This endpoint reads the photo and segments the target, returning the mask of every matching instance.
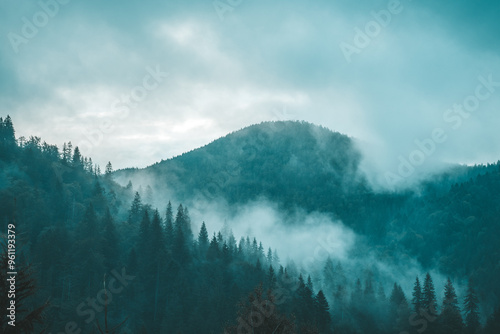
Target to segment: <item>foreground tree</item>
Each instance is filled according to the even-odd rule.
[[[461,333],[463,328],[463,322],[458,304],[457,296],[454,288],[452,283],[450,279],[448,279],[445,285],[445,290],[444,294],[443,305],[441,314],[439,318],[440,328],[440,333],[447,334],[445,333],[456,334]]]
[[[465,334],[475,334],[479,332],[481,326],[480,324],[479,309],[478,304],[479,302],[476,294],[472,286],[470,281],[469,281],[467,294],[464,301],[465,326]]]
[[[297,334],[293,320],[280,313],[275,304],[275,298],[269,291],[265,299],[261,285],[250,294],[246,303],[241,304],[238,312],[237,325],[227,326],[224,331],[225,334],[247,333],[260,334],[268,334],[272,333],[279,334]]]
[[[44,313],[48,306],[48,301],[40,306],[33,306],[34,297],[38,291],[34,277],[35,273],[31,265],[22,266],[18,265],[15,267],[17,274],[15,278],[15,326],[9,325],[11,319],[7,316],[10,312],[8,309],[12,303],[8,293],[10,286],[9,280],[11,276],[7,274],[10,271],[8,263],[9,259],[6,245],[2,245],[0,257],[0,305],[6,314],[0,317],[0,328],[2,333],[10,334],[21,333],[43,333],[46,331],[42,327],[44,319]]]

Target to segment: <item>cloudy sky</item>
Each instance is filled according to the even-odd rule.
[[[230,132],[260,121],[298,119],[320,124],[358,139],[367,157],[366,163],[380,173],[397,170],[400,157],[408,159],[418,147],[415,141],[423,142],[434,135],[440,139],[425,157],[425,166],[439,161],[468,163],[497,161],[500,157],[500,26],[498,1],[450,1],[414,0],[388,1],[308,0],[266,1],[257,0],[125,1],[60,0],[22,1],[2,0],[0,6],[0,115],[11,114],[19,136],[36,135],[50,143],[71,142],[103,166],[110,159],[116,168],[134,166],[143,167],[205,144]]]

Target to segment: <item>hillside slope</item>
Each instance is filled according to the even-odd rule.
[[[129,169],[116,172],[114,178],[124,184],[131,180],[148,180],[156,193],[171,191],[183,202],[195,199],[212,200],[222,198],[230,204],[244,203],[263,197],[279,204],[282,209],[293,210],[297,207],[310,211],[328,212],[355,228],[360,232],[366,232],[367,227],[379,229],[381,222],[387,219],[386,209],[399,205],[407,195],[375,195],[359,170],[361,155],[350,138],[325,128],[307,122],[267,122],[251,126],[232,133],[205,146],[165,161],[160,162],[145,169]],[[369,226],[363,225],[369,212],[374,222]]]

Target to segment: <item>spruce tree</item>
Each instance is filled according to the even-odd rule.
[[[2,135],[1,139],[5,144],[9,145],[13,145],[16,143],[14,126],[11,118],[8,114],[7,116],[3,122],[2,131]]]
[[[167,205],[165,220],[165,233],[166,243],[168,248],[171,248],[173,244],[174,235],[173,216],[173,212],[171,202],[169,201]]]
[[[110,161],[109,160],[105,167],[105,176],[106,178],[110,178],[113,171],[113,169],[112,165]]]
[[[412,301],[413,307],[415,313],[419,314],[420,310],[422,306],[423,298],[422,294],[422,290],[418,276],[417,276],[414,284],[413,293],[412,292],[413,297]]]
[[[277,280],[275,272],[272,266],[273,265],[270,265],[268,270],[267,279],[267,288],[270,290],[274,290],[276,287]]]
[[[48,301],[41,305],[37,302],[35,298],[39,291],[35,278],[36,274],[32,266],[21,264],[16,259],[16,268],[17,274],[15,277],[15,299],[9,299],[10,281],[7,280],[12,276],[7,274],[9,271],[9,256],[6,245],[2,243],[0,258],[0,304],[2,307],[2,315],[0,319],[0,331],[5,334],[26,333],[39,333],[43,332],[44,314],[49,306]],[[7,316],[9,311],[6,310],[12,300],[15,300],[16,313],[15,316],[15,326],[12,326],[7,323],[12,320]],[[34,303],[38,304],[36,307]]]
[[[434,286],[430,273],[427,273],[424,282],[423,290],[422,295],[422,308],[431,315],[437,316],[437,304]]]
[[[150,240],[151,234],[151,222],[149,216],[148,210],[144,210],[143,215],[139,229],[139,236],[138,241],[137,248],[139,252],[147,256],[149,255],[149,250],[151,246]]]
[[[136,226],[141,218],[142,204],[141,197],[139,193],[140,192],[136,192],[132,203],[129,212],[128,222],[133,225]]]
[[[467,294],[464,301],[465,326],[465,334],[477,334],[481,327],[480,322],[479,307],[478,302],[479,304],[478,298],[472,285],[470,280],[468,284]]]
[[[457,296],[454,288],[452,283],[450,279],[448,279],[445,285],[444,297],[443,302],[442,311],[439,317],[440,333],[446,334],[448,333],[453,334],[457,333],[461,333],[463,328],[463,322],[458,304]]]
[[[83,167],[83,159],[79,149],[78,147],[79,146],[75,147],[72,160],[72,165],[75,167],[79,167],[77,168]]]
[[[321,333],[325,333],[329,331],[331,320],[329,309],[329,305],[324,294],[321,289],[315,297],[316,306],[316,310],[318,326]]]
[[[203,258],[206,256],[206,253],[208,249],[209,243],[208,233],[206,227],[205,222],[203,222],[198,235],[198,246],[200,254]]]

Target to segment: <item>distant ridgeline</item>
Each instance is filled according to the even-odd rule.
[[[0,223],[2,236],[6,233],[8,224],[15,224],[18,274],[16,328],[10,327],[4,314],[0,317],[2,333],[106,333],[118,326],[116,333],[369,333],[475,333],[482,326],[485,333],[499,333],[500,319],[499,298],[499,209],[500,165],[469,167],[457,177],[430,180],[421,194],[377,194],[372,192],[357,170],[360,157],[348,137],[305,123],[289,122],[260,124],[235,132],[204,147],[152,166],[148,170],[175,188],[183,203],[190,203],[189,192],[212,200],[221,195],[232,203],[241,203],[264,196],[288,209],[300,207],[310,211],[330,212],[367,238],[377,256],[401,253],[418,260],[430,270],[434,265],[451,277],[443,291],[436,291],[431,275],[423,273],[413,282],[390,282],[373,267],[361,268],[354,273],[346,270],[344,265],[328,259],[312,274],[292,263],[283,263],[270,244],[265,246],[254,237],[235,238],[229,228],[210,234],[203,222],[194,234],[188,208],[180,203],[175,211],[169,200],[157,209],[151,205],[161,188],[135,189],[131,181],[125,188],[113,181],[145,172],[140,170],[113,171],[109,162],[102,176],[99,168],[69,143],[60,150],[36,137],[16,139],[11,117],[0,119]],[[0,258],[0,299],[3,311],[7,309],[7,252],[4,246]],[[464,294],[457,297],[452,281],[470,282]],[[412,285],[413,291],[403,291],[402,286]],[[464,179],[455,184],[450,179]]]

